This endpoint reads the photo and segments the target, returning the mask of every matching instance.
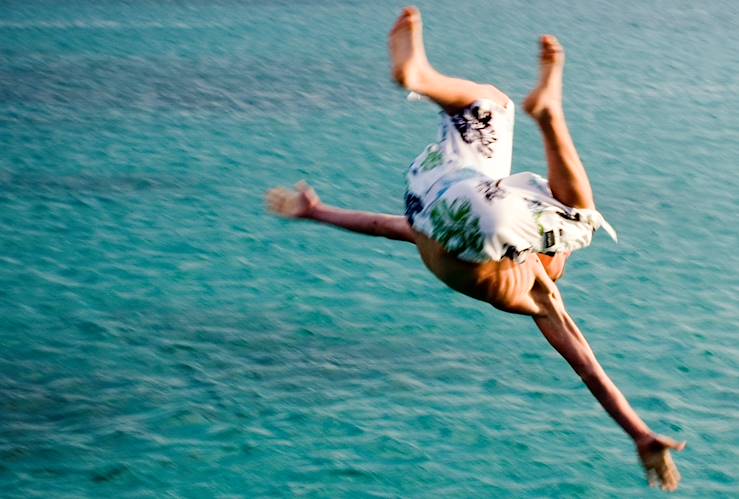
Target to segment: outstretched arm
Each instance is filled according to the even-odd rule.
[[[415,243],[414,233],[403,216],[346,210],[323,204],[314,190],[305,183],[299,183],[292,192],[283,188],[272,189],[267,194],[267,204],[269,209],[278,215],[298,219],[310,220],[345,229],[350,231],[372,236],[380,236],[390,239]]]
[[[606,411],[633,439],[637,447],[638,453],[646,471],[650,484],[654,486],[659,481],[665,490],[672,491],[676,489],[680,480],[680,475],[670,455],[669,449],[683,450],[685,444],[654,434],[634,410],[620,391],[604,371],[585,339],[565,309],[559,292],[553,283],[539,280],[531,294],[540,309],[540,313],[534,316],[534,320],[546,339],[572,367]]]

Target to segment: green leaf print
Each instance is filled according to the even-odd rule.
[[[443,156],[441,152],[437,149],[430,149],[420,165],[420,169],[423,171],[428,171],[433,169],[437,167],[441,164],[443,160]]]
[[[445,200],[441,200],[432,210],[431,215],[433,238],[441,244],[450,253],[456,255],[468,250],[478,253],[483,250],[483,237],[479,225],[479,217],[472,215],[471,202],[456,200],[449,205]]]
[[[545,229],[542,220],[542,212],[539,212],[534,215],[535,222],[537,226],[539,235],[543,236],[545,232]]]

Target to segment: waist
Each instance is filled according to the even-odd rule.
[[[447,252],[440,243],[421,233],[416,231],[416,244],[422,259],[427,268],[440,280],[450,288],[473,298],[490,303],[494,306],[501,308],[516,301],[516,297],[531,290],[535,275],[532,269],[535,259],[529,259],[522,263],[518,263],[508,258],[497,261],[473,262],[462,260]]]

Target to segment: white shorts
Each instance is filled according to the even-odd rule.
[[[547,181],[540,176],[529,172],[510,175],[514,114],[512,101],[504,107],[482,99],[454,116],[443,114],[439,140],[429,145],[411,164],[407,173],[406,216],[413,229],[437,241],[450,253],[465,261],[478,262],[508,258],[521,262],[532,252],[551,254],[573,251],[590,245],[594,231],[601,226],[616,240],[615,232],[597,211],[565,206],[553,197]]]

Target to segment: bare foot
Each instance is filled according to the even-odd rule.
[[[655,435],[639,441],[637,444],[638,453],[647,474],[647,478],[650,486],[655,487],[659,484],[662,489],[666,491],[675,491],[678,487],[681,477],[679,472],[671,456],[670,449],[681,451],[685,448],[686,444],[677,442],[669,438]]]
[[[269,210],[276,214],[290,218],[310,218],[312,213],[316,207],[320,205],[320,199],[314,189],[304,182],[299,182],[292,191],[282,188],[276,188],[269,191],[266,196],[266,202]]]
[[[563,49],[555,37],[550,35],[543,35],[540,40],[541,47],[540,58],[540,80],[538,85],[523,102],[523,109],[535,120],[547,119],[554,113],[562,113],[562,91],[565,56]]]
[[[420,11],[415,7],[407,7],[402,12],[389,34],[389,48],[392,67],[392,74],[395,81],[400,85],[408,89],[422,94],[422,79],[432,70],[425,53],[422,32],[422,24]]]

